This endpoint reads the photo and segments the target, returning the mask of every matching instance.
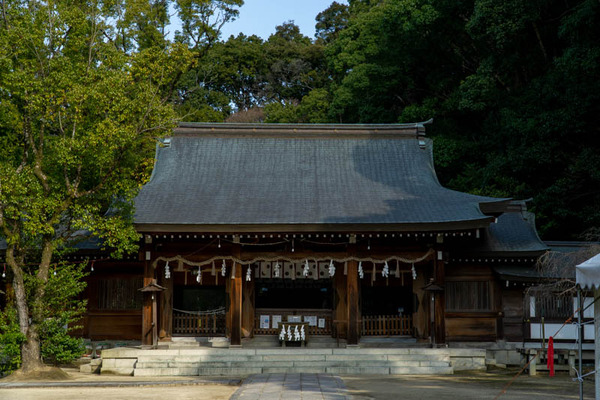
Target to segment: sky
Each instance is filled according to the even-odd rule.
[[[326,9],[335,0],[245,0],[243,5],[240,9],[239,17],[234,22],[230,22],[224,25],[222,29],[222,40],[227,40],[232,33],[235,36],[241,32],[248,36],[254,34],[266,40],[269,36],[275,32],[275,27],[290,20],[300,27],[300,32],[314,40],[315,28],[315,19],[318,13]],[[344,0],[337,0],[338,3],[348,3]]]

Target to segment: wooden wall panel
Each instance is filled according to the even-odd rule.
[[[460,317],[446,318],[445,324],[446,330],[446,337],[448,341],[492,341],[496,340],[496,334],[497,328],[496,324],[497,320],[495,316],[488,317]]]
[[[88,337],[92,340],[139,340],[142,327],[142,315],[141,310],[136,312],[110,313],[94,313],[89,315],[88,332]]]
[[[504,289],[502,292],[502,306],[504,338],[508,341],[522,341],[524,333],[523,318],[524,318],[523,291],[522,289],[510,290],[512,289]]]

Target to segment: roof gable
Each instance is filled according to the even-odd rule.
[[[254,225],[329,225],[338,226],[393,225],[395,229],[402,230],[409,227],[458,224],[476,227],[487,226],[490,219],[480,211],[479,204],[499,202],[504,200],[471,195],[443,188],[438,182],[433,165],[432,145],[419,124],[397,125],[245,125],[220,124],[186,124],[177,129],[168,146],[158,148],[155,168],[151,180],[142,189],[136,200],[136,223],[142,232],[145,226],[165,224],[193,226]]]

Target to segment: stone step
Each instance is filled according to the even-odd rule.
[[[415,361],[359,360],[327,361],[301,361],[284,360],[280,361],[255,361],[251,363],[241,362],[177,362],[173,361],[155,362],[138,362],[134,368],[139,369],[168,368],[236,368],[250,366],[260,368],[274,367],[281,368],[304,367],[310,368],[323,367],[386,367],[390,368],[395,367],[446,367],[450,366],[450,362],[425,360]]]
[[[102,364],[102,360],[100,359],[92,359],[89,363],[80,365],[78,370],[82,373],[95,374],[100,373],[101,368]]]
[[[208,375],[241,376],[259,373],[321,373],[344,374],[406,374],[411,375],[451,374],[456,370],[472,369],[480,363],[485,365],[485,351],[464,349],[397,348],[257,348],[241,348],[215,349],[209,348],[141,350],[136,351],[112,351],[107,353],[102,366],[102,373],[127,373],[126,366],[134,376],[200,376]]]
[[[390,368],[390,374],[395,375],[450,375],[454,373],[454,369],[450,366],[429,366],[431,367],[424,366],[419,367],[394,367]]]
[[[193,356],[140,356],[138,359],[138,364],[153,363],[166,363],[170,362],[185,363],[218,362],[224,363],[239,362],[253,363],[257,362],[294,361],[336,361],[359,362],[388,361],[398,362],[429,361],[450,362],[450,357],[446,355],[414,355],[410,354],[398,355],[392,355],[376,354],[372,355],[356,354],[320,354],[313,355],[304,353],[302,354],[286,354],[242,355],[229,354],[217,355]]]
[[[257,374],[262,373],[262,368],[246,367],[241,367],[237,368],[159,368],[135,369],[133,375],[136,376],[199,376],[218,375],[235,376]]]

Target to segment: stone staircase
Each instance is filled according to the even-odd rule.
[[[197,376],[220,375],[235,376],[265,373],[309,373],[402,375],[454,374],[453,359],[457,356],[452,354],[454,349],[396,348],[234,348],[224,349],[202,348],[186,349],[182,348],[163,350],[113,349],[103,351],[102,373],[132,374],[136,376]],[[462,364],[468,358],[473,365],[485,368],[485,350],[481,351],[470,350],[468,357],[461,354]]]

